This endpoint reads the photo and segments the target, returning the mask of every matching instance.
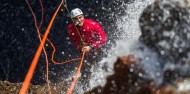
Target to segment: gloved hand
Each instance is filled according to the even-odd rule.
[[[89,52],[91,49],[91,47],[89,46],[85,46],[82,48],[82,52],[83,51]]]
[[[93,45],[89,45],[91,46],[84,46],[82,49],[82,51],[86,50],[86,52],[89,52],[90,50],[94,50],[94,49]]]

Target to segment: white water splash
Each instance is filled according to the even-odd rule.
[[[137,45],[139,36],[141,35],[139,24],[139,19],[141,15],[141,14],[145,8],[149,5],[155,1],[153,0],[136,0],[134,3],[128,4],[125,13],[126,11],[126,15],[121,17],[120,19],[119,17],[117,22],[116,22],[118,26],[119,30],[123,30],[122,35],[123,36],[118,36],[123,40],[119,40],[116,42],[116,46],[111,49],[108,53],[108,57],[104,58],[103,59],[103,60],[99,62],[100,65],[104,65],[106,62],[106,64],[108,67],[108,72],[104,72],[102,69],[98,69],[94,70],[93,77],[94,78],[90,81],[91,87],[94,87],[98,85],[104,85],[106,82],[106,76],[107,76],[113,73],[113,65],[116,60],[119,56],[122,56],[134,53],[132,48],[133,48]]]

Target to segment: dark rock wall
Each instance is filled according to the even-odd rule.
[[[140,37],[140,41],[141,41],[146,45],[152,49],[153,49],[158,52],[163,59],[168,61],[171,62],[180,63],[178,62],[185,63],[189,61],[189,54],[188,56],[190,49],[189,50],[190,45],[189,43],[190,39],[190,35],[189,37],[190,31],[190,27],[189,29],[190,23],[190,17],[189,19],[190,12],[189,8],[182,7],[175,5],[174,5],[171,3],[167,3],[159,2],[162,0],[159,0],[152,5],[148,6],[148,8],[143,11],[142,16],[139,21],[140,21],[140,25],[142,32],[142,36]]]
[[[0,80],[8,80],[12,82],[21,82],[24,78],[31,62],[39,44],[39,39],[38,39],[36,30],[34,26],[34,22],[33,17],[25,1],[25,0],[16,1],[12,0],[1,0],[0,5],[0,45],[1,43],[0,50]],[[78,7],[82,9],[86,17],[93,19],[100,22],[108,36],[109,43],[104,47],[108,49],[114,45],[115,41],[118,37],[119,32],[115,24],[117,17],[124,15],[123,11],[124,11],[126,3],[132,3],[133,0],[103,0],[105,1],[99,0],[67,0],[69,11],[73,8]],[[52,27],[50,33],[48,37],[54,44],[57,50],[55,54],[55,61],[64,61],[72,58],[79,57],[79,52],[75,48],[71,42],[67,37],[67,32],[66,27],[71,21],[68,15],[63,6],[61,7],[63,11],[59,11],[58,15],[57,15]],[[50,78],[55,81],[63,78],[68,75],[66,74],[69,70],[74,68],[79,63],[73,63],[62,65],[56,66],[58,65],[53,65],[50,60]],[[61,0],[56,1],[50,0],[52,1],[44,1],[42,0],[43,4],[44,12],[44,18],[43,23],[40,30],[42,34],[44,33],[52,16]],[[32,83],[36,84],[39,83],[44,83],[45,71],[45,59],[43,54],[39,60],[36,71],[33,78]],[[38,26],[41,19],[41,9],[40,5],[39,0],[29,0],[29,1],[37,17]],[[49,58],[51,57],[52,48],[50,46],[46,46],[47,53]],[[64,51],[64,55],[60,54]]]

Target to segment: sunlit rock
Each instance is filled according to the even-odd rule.
[[[51,94],[49,93],[54,94],[62,94],[66,92],[68,88],[68,82],[66,81],[61,81],[57,83],[53,84],[52,82],[49,87],[47,84],[41,85],[36,85],[30,84],[27,90],[27,93],[30,94],[49,94],[47,93]],[[21,85],[24,83],[13,83],[6,81],[0,81],[0,94],[18,94],[21,88]]]

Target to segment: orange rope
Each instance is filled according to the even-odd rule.
[[[48,39],[46,40],[49,42],[53,49],[52,55],[51,59],[54,64],[64,64],[72,61],[79,60],[81,58],[77,58],[65,61],[66,62],[60,62],[62,63],[55,62],[53,58],[54,58],[54,54],[56,51],[56,50],[52,42]],[[46,64],[46,72],[47,76],[46,74],[46,80],[48,87],[49,93],[51,94],[51,89],[49,83],[50,83],[48,79],[49,78],[48,73],[49,67],[48,69],[48,64]],[[42,36],[43,36],[43,35],[42,34]]]
[[[41,34],[39,29],[40,29],[41,26],[43,22],[43,12],[44,14],[43,9],[43,5],[41,1],[42,0],[38,0],[40,1],[40,3],[42,10],[42,17],[40,23],[39,27],[38,25],[37,27],[37,22],[36,17],[33,10],[32,9],[28,1],[29,0],[25,0],[34,18],[34,21],[35,25],[38,35],[38,36],[41,43],[41,38],[40,34]],[[48,63],[49,63],[47,55],[47,53],[44,47],[43,46],[43,51],[45,55],[46,63],[46,67],[48,67]],[[51,94],[51,93],[48,81],[48,76],[46,80],[46,81],[48,85],[49,94]],[[48,72],[45,73],[48,75]]]
[[[41,19],[40,23],[39,28],[41,28],[43,21],[44,16],[44,12],[42,0],[39,0],[42,12],[41,13]]]
[[[54,64],[64,64],[75,60],[79,60],[81,58],[77,58],[70,60],[68,60],[64,62],[59,63],[54,61],[54,54],[56,50],[53,44],[52,43],[47,37],[51,27],[56,15],[57,15],[57,13],[61,6],[62,3],[63,5],[63,0],[62,1],[54,14],[48,26],[48,29],[47,27],[44,37],[40,32],[40,30],[39,30],[43,22],[43,18],[44,14],[42,1],[40,0],[40,4],[42,9],[42,17],[40,23],[40,24],[38,27],[37,24],[36,17],[30,5],[27,0],[25,0],[30,9],[30,11],[31,11],[34,18],[35,25],[38,35],[39,38],[41,43],[40,44],[36,53],[30,67],[25,79],[21,88],[19,94],[26,94],[28,87],[33,75],[35,69],[41,52],[43,48],[43,50],[45,55],[46,61],[46,81],[48,86],[49,94],[51,94],[51,92],[48,77],[49,79],[48,74],[48,60],[46,51],[43,45],[45,44],[46,38],[51,45],[53,49],[52,55],[51,59]],[[77,81],[78,77],[79,76],[82,65],[84,59],[85,51],[84,51],[81,59],[79,67],[77,71],[74,79],[72,83],[70,88],[69,89],[67,94],[71,94]],[[41,37],[42,35],[43,39],[41,41]]]
[[[44,56],[46,56],[45,60],[46,58],[46,81],[48,88],[49,94],[53,94],[51,92],[50,83],[49,79],[47,78],[49,78],[48,74],[49,76],[49,71],[47,70],[49,67],[49,63],[47,55]],[[40,24],[38,28],[40,29],[42,25],[44,16],[44,12],[42,0],[39,0],[42,12],[41,13],[41,19]],[[42,38],[44,36],[40,33],[38,33],[39,37],[41,34]],[[47,37],[47,39],[48,39],[48,38]],[[46,52],[45,53],[46,55]]]
[[[79,67],[78,68],[73,81],[72,82],[70,87],[67,93],[68,94],[72,94],[72,92],[76,83],[80,73],[80,71],[82,67],[83,62],[86,50],[84,50],[82,54],[82,56]]]
[[[33,10],[32,9],[28,1],[29,0],[26,0],[26,2],[34,18],[35,26],[37,30],[38,36],[40,40],[41,43],[41,36],[39,36],[43,34],[41,34],[39,29],[40,29],[43,22],[44,13],[42,1],[40,0],[39,0],[42,12],[41,15],[41,19],[40,24],[37,28],[37,22],[36,17]],[[51,94],[51,89],[49,84],[48,75],[48,70],[46,70],[46,80],[48,87],[49,94]],[[43,46],[43,51],[45,55],[46,63],[46,68],[48,68],[48,63],[49,63],[47,55],[47,53],[44,47]]]
[[[56,51],[55,47],[51,41],[47,38],[48,43],[49,42],[53,49],[52,55],[51,59],[53,63],[58,65],[63,64],[74,61],[79,60],[82,58],[76,58],[69,60],[67,60],[63,62],[56,62],[54,59],[54,54]],[[42,33],[41,36],[43,36]]]
[[[58,11],[63,3],[63,0],[62,0],[60,4],[56,10],[56,11],[53,16],[47,28],[43,38],[37,50],[32,62],[28,72],[21,88],[19,94],[26,94],[27,90],[29,86],[29,84],[31,80],[35,69],[39,58],[42,50],[43,48],[43,46],[45,42],[50,31],[50,29],[52,26],[54,20],[58,12]]]
[[[69,60],[64,61],[66,62],[55,62],[54,59],[54,54],[56,51],[55,47],[54,46],[50,40],[47,41],[49,41],[51,46],[52,46],[53,50],[51,59],[54,64],[64,64],[72,61],[79,60],[82,58],[76,58]]]

